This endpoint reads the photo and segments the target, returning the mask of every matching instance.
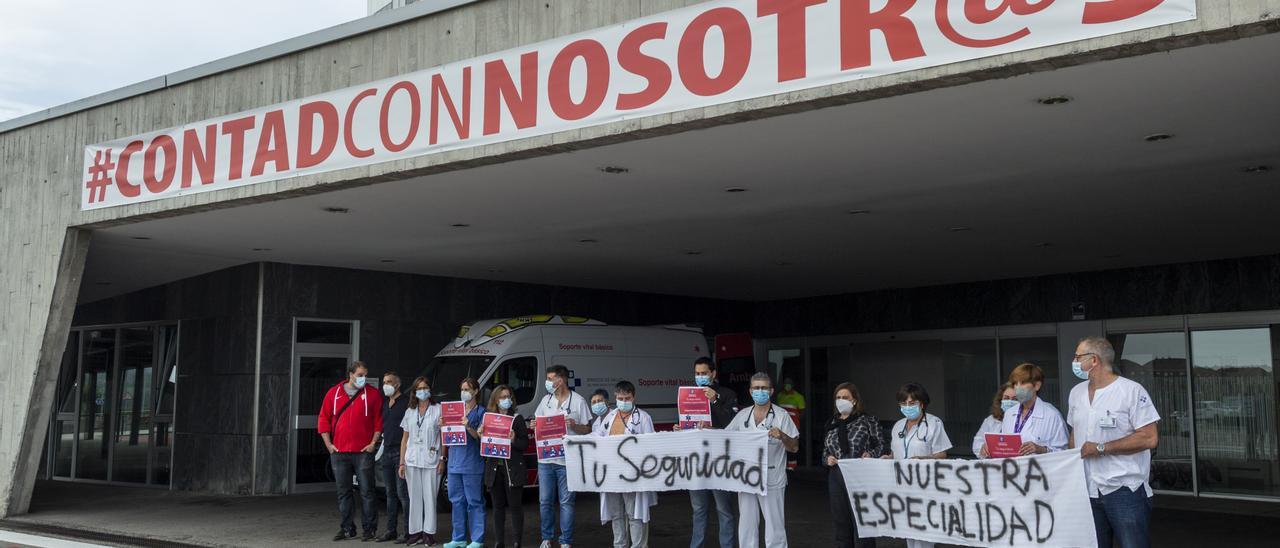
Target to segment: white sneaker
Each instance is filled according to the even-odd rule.
[[[551,548],[552,546],[551,541],[549,540],[543,540],[541,544],[540,543],[540,548]]]

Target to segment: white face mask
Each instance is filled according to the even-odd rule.
[[[853,402],[843,399],[837,399],[835,402],[836,408],[839,413],[843,415],[852,412],[855,406]]]
[[[472,400],[473,396],[472,392],[469,390],[461,390],[460,393],[461,400],[464,402],[469,402]]]
[[[384,384],[382,388],[385,396],[390,397],[396,392],[396,387],[388,384]]]

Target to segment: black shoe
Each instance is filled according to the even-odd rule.
[[[361,538],[362,541],[365,542],[371,541],[375,539],[376,534],[374,530],[366,530]]]
[[[355,531],[349,531],[341,530],[334,536],[333,541],[342,541],[346,540],[350,538],[354,538],[356,535]]]
[[[398,534],[394,531],[389,531],[376,539],[376,542],[384,542],[393,541],[398,539]]]

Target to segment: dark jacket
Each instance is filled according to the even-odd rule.
[[[718,429],[722,429],[729,425],[737,414],[739,410],[736,391],[718,384],[711,384],[711,386],[719,396],[715,402],[711,403],[712,427]]]
[[[501,473],[507,475],[507,485],[514,487],[522,487],[526,485],[526,474],[525,452],[529,445],[529,432],[525,419],[517,413],[512,427],[516,437],[512,441],[512,459],[485,458],[484,483],[486,487],[493,485],[495,475]]]

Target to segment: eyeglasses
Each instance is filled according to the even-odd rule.
[[[1073,356],[1073,361],[1079,361],[1081,358],[1089,356],[1097,356],[1097,354],[1095,353],[1086,353],[1082,354],[1077,354]]]

